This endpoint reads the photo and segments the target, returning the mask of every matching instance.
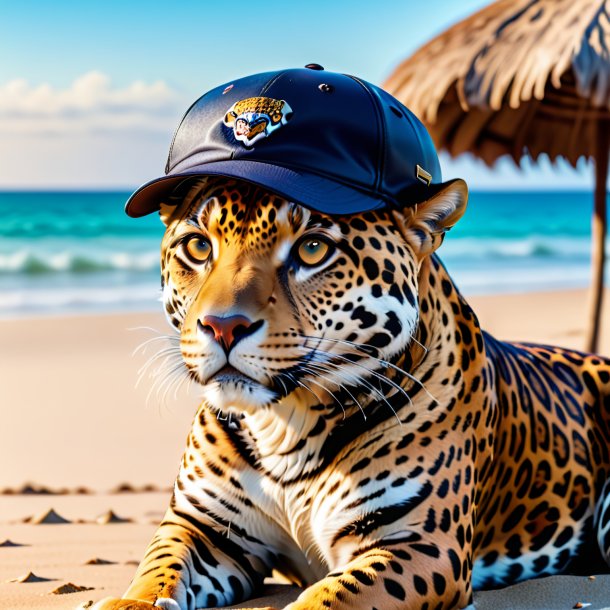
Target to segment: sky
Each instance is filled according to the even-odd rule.
[[[317,62],[330,70],[354,74],[380,85],[398,63],[432,37],[487,3],[476,0],[310,0],[306,2],[256,2],[240,0],[178,0],[174,2],[140,1],[0,0],[0,189],[89,189],[128,190],[162,174],[174,129],[188,106],[208,89],[245,75]],[[464,177],[473,189],[592,188],[592,168],[584,161],[576,171],[563,162],[553,167],[547,162],[536,166],[526,160],[518,171],[511,161],[501,161],[491,170],[471,158],[450,159],[441,155],[444,178]]]

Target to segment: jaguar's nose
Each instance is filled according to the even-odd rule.
[[[198,329],[212,336],[223,348],[227,353],[242,339],[252,334],[262,326],[263,321],[252,322],[247,316],[237,315],[222,317],[207,315],[198,321]]]

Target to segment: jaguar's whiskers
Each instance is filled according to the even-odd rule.
[[[299,386],[307,391],[313,395],[320,404],[323,404],[323,400],[303,381],[298,379],[292,374],[286,371],[278,371],[278,377],[285,376],[293,383]],[[329,391],[326,387],[319,383],[314,384],[323,389],[327,393],[328,393],[341,408],[343,412],[344,420],[346,416],[346,413],[344,407],[340,401],[336,397],[333,393]],[[314,380],[309,379],[310,382]]]
[[[333,384],[337,385],[341,389],[345,391],[350,397],[354,403],[354,404],[358,406],[366,422],[367,416],[361,404],[350,391],[346,386],[334,379],[325,375],[319,371],[327,372],[339,377],[345,379],[345,375],[343,375],[341,371],[334,371],[324,367],[322,361],[310,362],[302,369],[305,371],[322,378]],[[344,416],[345,419],[345,410],[342,405]],[[316,371],[312,370],[311,366],[315,367]]]
[[[386,376],[380,373],[354,361],[337,352],[326,353],[330,358],[338,358],[350,365],[355,366],[369,373],[381,383],[389,384],[389,385],[397,390],[404,395],[412,406],[413,404],[410,396],[405,389]],[[339,364],[326,360],[325,364],[331,364],[339,369]],[[363,375],[355,378],[364,379]],[[376,389],[369,384],[369,387],[374,390]]]
[[[318,341],[325,341],[340,345],[346,345],[355,350],[356,354],[375,360],[381,365],[385,367],[390,368],[401,374],[421,387],[431,400],[438,404],[439,402],[428,390],[423,383],[413,375],[396,365],[373,354],[371,350],[377,350],[371,346],[346,340],[328,338],[305,335],[300,335],[300,338]],[[382,375],[387,382],[394,383],[390,379]],[[333,355],[340,355],[333,352],[329,352]],[[343,354],[349,354],[350,352],[344,351]],[[424,346],[421,346],[426,350],[429,349]],[[419,345],[422,345],[414,339]],[[346,359],[351,363],[351,360]],[[366,366],[365,368],[370,371]]]
[[[282,377],[286,377],[290,382],[304,389],[313,395],[319,403],[323,402],[321,398],[308,386],[295,377],[290,373],[286,371],[277,371],[278,381]],[[282,386],[286,387],[283,381],[282,382]],[[288,395],[289,391],[286,391],[286,395]]]
[[[192,375],[185,366],[180,347],[180,337],[176,335],[165,335],[151,328],[144,328],[159,335],[144,341],[136,347],[132,355],[133,357],[139,353],[144,354],[149,346],[159,341],[163,342],[159,349],[149,357],[139,369],[137,373],[137,380],[134,387],[138,388],[144,378],[148,377],[153,380],[146,397],[146,404],[150,405],[151,399],[155,394],[160,409],[167,406],[168,395],[173,391],[174,399],[177,399],[178,393],[186,381],[189,381],[189,386],[193,381]]]
[[[403,424],[397,413],[381,390],[377,389],[367,380],[364,377],[351,373],[350,378],[355,379],[355,386],[361,385],[378,395],[381,399],[388,407],[401,425]],[[310,362],[307,367],[315,366],[318,370],[322,370],[335,376],[340,377],[347,381],[346,372],[335,363],[322,360],[316,360],[315,363]],[[343,385],[332,379],[325,377],[329,381],[336,384],[343,389],[355,400],[350,391]],[[365,422],[367,418],[366,414],[360,402],[355,401],[363,415]],[[310,370],[314,374],[321,374],[315,372]],[[352,380],[352,386],[354,383]]]

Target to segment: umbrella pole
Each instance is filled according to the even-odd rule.
[[[585,348],[589,352],[597,352],[600,326],[601,310],[603,298],[605,255],[605,244],[607,229],[606,187],[608,172],[608,163],[610,139],[610,125],[602,121],[599,126],[595,164],[595,174],[596,180],[594,202],[594,214],[592,220],[592,277],[589,325]]]

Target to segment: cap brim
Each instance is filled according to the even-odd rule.
[[[291,201],[320,212],[339,215],[353,214],[384,207],[389,203],[377,195],[372,195],[324,177],[258,161],[236,159],[208,163],[193,167],[187,171],[165,176],[146,183],[133,193],[126,204],[125,211],[129,216],[140,217],[158,210],[162,202],[169,196],[176,186],[186,179],[199,176],[224,176],[243,180],[265,188]]]

